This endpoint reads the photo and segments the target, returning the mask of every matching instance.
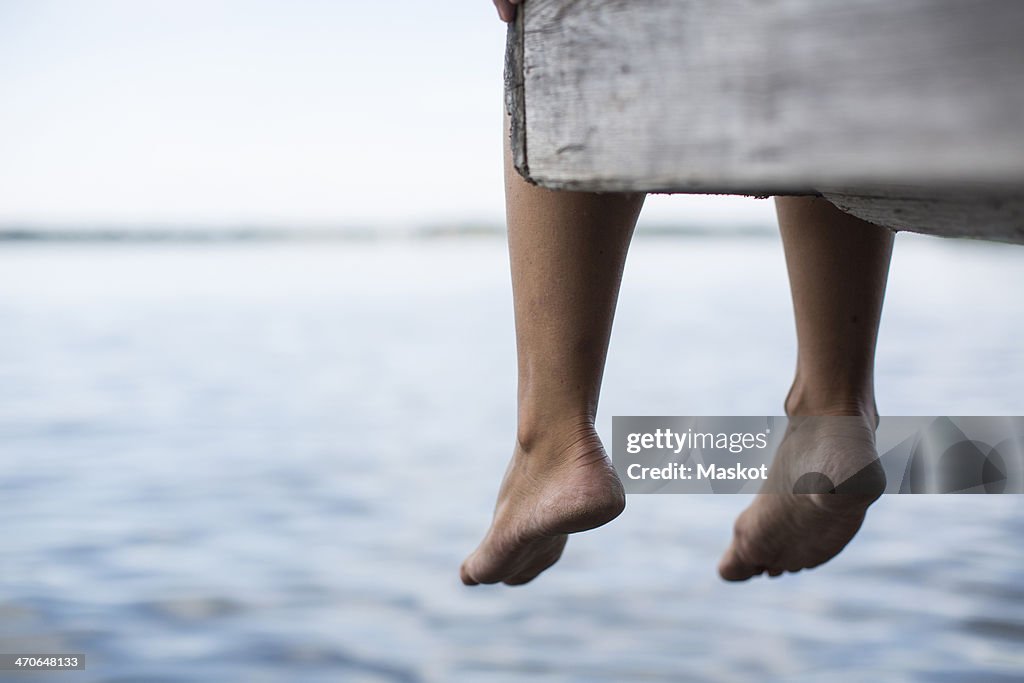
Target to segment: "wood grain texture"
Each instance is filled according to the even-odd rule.
[[[519,26],[522,95],[517,116],[519,167],[529,179],[548,187],[608,191],[716,192],[746,194],[809,193],[819,186],[876,187],[894,183],[940,188],[1021,189],[1024,180],[1024,1],[1004,0],[529,0],[520,11]]]
[[[525,136],[525,116],[522,19],[522,12],[518,12],[517,20],[508,24],[504,74],[504,89],[506,110],[509,116],[509,134],[514,166],[529,181],[529,169],[526,157]]]
[[[822,196],[842,210],[864,220],[896,230],[915,232],[948,237],[965,237],[1020,244],[1024,244],[1024,194],[995,194],[973,191],[951,191],[939,193],[929,188],[892,186],[886,189],[862,190],[824,191]]]

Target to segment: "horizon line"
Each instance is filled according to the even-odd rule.
[[[404,228],[394,227],[338,226],[330,227],[294,226],[253,223],[224,224],[140,223],[135,227],[97,223],[85,223],[77,225],[18,223],[0,223],[0,242],[181,242],[360,241],[484,237],[505,237],[506,231],[504,224],[486,222],[434,223]],[[736,237],[741,236],[754,237],[776,234],[775,225],[743,223],[732,226],[688,223],[684,224],[657,223],[641,224],[637,225],[637,233],[652,236],[679,237]]]

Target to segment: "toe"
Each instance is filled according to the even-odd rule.
[[[727,581],[744,581],[754,576],[759,573],[758,568],[744,560],[736,549],[735,542],[728,549],[721,560],[718,569],[721,578]]]
[[[467,586],[472,586],[479,585],[479,582],[474,579],[470,573],[467,566],[469,562],[469,558],[467,558],[460,567],[460,578],[463,584]]]
[[[463,581],[467,585],[490,584],[498,583],[504,578],[505,574],[498,563],[489,558],[478,549],[471,554],[464,562],[460,571]]]
[[[508,586],[517,586],[526,584],[534,580],[542,572],[535,572],[528,574],[519,574],[504,580],[502,583]]]

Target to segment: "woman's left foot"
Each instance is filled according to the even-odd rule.
[[[592,424],[586,423],[557,436],[533,445],[529,452],[520,446],[516,448],[501,487],[491,527],[477,549],[464,561],[460,572],[463,583],[467,585],[502,583],[518,585],[530,582],[560,558],[569,534],[589,530],[607,523],[623,512],[625,501],[623,488]]]

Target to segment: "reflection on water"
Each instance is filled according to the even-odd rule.
[[[677,681],[818,680],[1011,681],[1024,673],[1024,507],[1019,496],[886,497],[875,506],[859,539],[830,566],[796,576],[726,586],[713,571],[744,497],[634,496],[625,515],[608,528],[574,538],[560,566],[526,589],[465,589],[458,583],[457,564],[482,533],[512,439],[514,356],[507,264],[500,240],[402,244],[6,247],[0,252],[0,590],[0,650],[85,652],[86,674],[34,674],[30,680],[147,681]],[[605,386],[600,427],[609,433],[611,414],[776,414],[794,358],[792,325],[780,248],[776,240],[639,240],[631,256]],[[882,410],[891,414],[1023,414],[1024,250],[900,238],[882,334],[878,385]]]

